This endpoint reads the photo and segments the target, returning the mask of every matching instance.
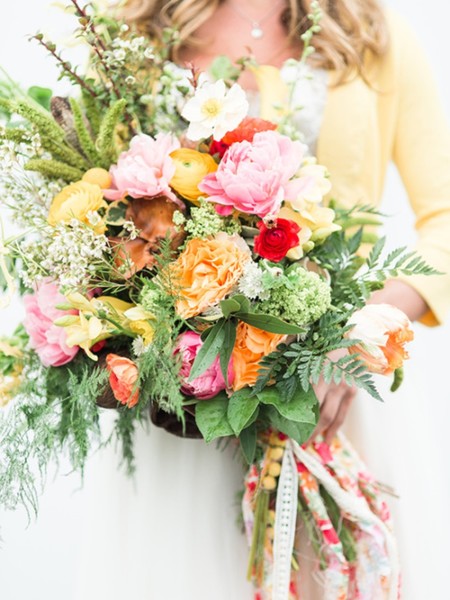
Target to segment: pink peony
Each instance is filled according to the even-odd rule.
[[[187,382],[196,356],[202,345],[201,336],[194,332],[188,331],[179,336],[177,344],[175,348],[175,354],[181,353],[182,363],[180,374],[182,381],[183,381],[181,391],[188,396],[192,396],[201,400],[206,400],[215,396],[221,391],[227,388],[221,371],[218,356],[212,365],[202,374],[191,382]],[[232,380],[234,375],[231,363],[229,364],[228,374],[229,384]]]
[[[56,285],[47,280],[38,285],[35,293],[24,296],[26,315],[24,321],[24,326],[30,338],[30,345],[37,353],[44,366],[60,366],[71,361],[80,349],[76,346],[69,349],[66,343],[66,335],[65,328],[53,324],[56,319],[66,314],[76,314],[77,311],[63,311],[54,307],[65,302],[65,298],[60,294]]]
[[[285,199],[297,196],[300,180],[290,181],[300,168],[304,157],[305,146],[275,131],[264,131],[255,134],[252,142],[244,141],[232,144],[225,154],[216,172],[207,175],[198,188],[209,196],[208,200],[215,203],[217,212],[222,215],[229,215],[235,209],[243,213],[254,214],[260,217],[276,214]]]
[[[177,201],[176,197],[170,188],[169,183],[175,173],[176,166],[169,154],[179,148],[181,143],[171,134],[160,134],[154,138],[145,134],[136,135],[131,141],[129,150],[122,153],[119,157],[117,165],[113,165],[110,169],[112,180],[112,189],[103,190],[105,198],[109,200],[116,200],[121,199],[128,195],[135,199],[165,195],[172,200]]]

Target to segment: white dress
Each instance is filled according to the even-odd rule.
[[[148,431],[140,430],[136,433],[137,474],[131,481],[117,467],[118,457],[112,449],[100,451],[88,465],[83,495],[85,529],[79,565],[75,577],[75,600],[252,600],[252,589],[246,578],[248,550],[246,540],[236,521],[241,511],[238,494],[241,489],[244,470],[232,447],[218,449],[201,441],[179,439],[151,426]],[[450,528],[445,517],[450,490],[450,484],[435,485],[445,466],[436,446],[440,440],[427,433],[437,429],[431,424],[430,407],[433,396],[438,397],[439,362],[435,363],[432,383],[420,368],[426,361],[427,344],[432,344],[432,337],[419,331],[419,342],[415,345],[403,387],[395,394],[388,392],[389,382],[380,379],[384,405],[361,393],[355,401],[345,427],[347,436],[379,480],[394,487],[402,497],[401,502],[391,499],[399,542],[405,600],[445,600],[445,553],[432,551],[450,537]],[[319,132],[327,85],[323,72],[315,71],[311,79],[303,81],[300,104],[305,107],[299,114],[299,126],[312,153]],[[314,585],[304,595],[304,600],[322,600],[320,586]],[[432,493],[436,488],[442,490],[438,498]],[[104,420],[109,421],[113,415],[105,415]]]

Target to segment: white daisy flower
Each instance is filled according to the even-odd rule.
[[[214,83],[205,83],[197,88],[194,97],[189,100],[184,107],[181,114],[189,123],[187,137],[194,142],[211,136],[218,141],[229,131],[235,129],[247,114],[249,106],[245,91],[236,83],[228,90],[224,81],[220,80]]]

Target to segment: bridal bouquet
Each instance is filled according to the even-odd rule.
[[[66,452],[75,468],[82,470],[93,443],[102,443],[98,416],[104,407],[117,409],[116,435],[129,468],[133,468],[133,429],[148,416],[175,434],[206,439],[236,438],[251,469],[247,486],[247,521],[253,541],[250,574],[259,580],[269,537],[265,537],[282,477],[286,442],[294,443],[297,456],[317,425],[319,409],[313,386],[321,379],[358,386],[380,399],[370,373],[399,373],[412,334],[407,317],[393,307],[366,304],[370,294],[392,275],[434,272],[418,257],[401,248],[382,258],[383,242],[364,232],[364,226],[379,222],[371,207],[340,208],[336,202],[324,203],[331,190],[329,174],[308,152],[291,120],[295,107],[275,107],[273,120],[251,117],[246,92],[235,82],[243,68],[259,69],[248,60],[237,67],[220,58],[209,75],[178,67],[169,60],[169,49],[177,43],[176,33],[169,31],[153,45],[123,24],[113,22],[71,0],[79,25],[77,32],[91,47],[91,75],[83,76],[40,33],[33,38],[53,55],[65,77],[74,84],[72,97],[56,97],[37,87],[29,95],[13,87],[0,101],[5,123],[1,131],[2,201],[25,232],[1,243],[0,264],[6,296],[22,293],[26,316],[11,337],[0,339],[0,404],[4,407],[0,423],[0,500],[12,508],[19,502],[36,509],[35,472],[45,473],[48,463]],[[311,29],[306,32],[304,57],[290,66],[303,68],[317,16],[313,15]],[[342,352],[337,360],[329,356],[336,349]]]

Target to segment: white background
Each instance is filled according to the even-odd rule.
[[[2,540],[0,551],[0,597],[5,600],[71,600],[71,586],[78,561],[85,500],[77,477],[62,473],[53,481],[49,481],[41,502],[39,520],[26,528],[26,516],[22,513],[0,513],[0,533]],[[64,92],[64,85],[55,83],[57,73],[52,62],[35,44],[27,42],[26,35],[38,31],[51,32],[54,39],[62,41],[69,37],[72,21],[56,8],[50,9],[48,0],[16,0],[3,7],[2,30],[0,37],[0,63],[14,78],[25,86],[36,84],[51,87],[56,91]],[[422,0],[390,0],[392,4],[407,18],[416,30],[433,65],[444,101],[450,116],[450,79],[448,75],[450,6],[446,0],[436,0],[431,7]],[[449,397],[446,374],[450,326],[429,330],[418,325],[414,355],[414,363],[433,375],[430,379],[429,396],[423,400],[430,402],[429,411],[435,415],[433,422],[436,436],[442,440],[442,449],[448,435]],[[386,191],[387,212],[394,215],[388,225],[388,230],[396,245],[413,242],[413,218],[396,174],[392,171],[389,175]],[[21,315],[20,306],[13,306],[0,315],[2,333],[10,332]],[[83,51],[75,45],[69,53],[83,61]],[[442,475],[446,479],[450,470],[450,459],[448,452]],[[442,590],[442,595],[432,600],[443,600],[446,595]],[[433,548],[425,548],[424,552],[433,552]],[[120,565],[111,565],[111,569],[120,568]],[[437,491],[429,489],[430,497]],[[436,543],[440,534],[436,530]]]

